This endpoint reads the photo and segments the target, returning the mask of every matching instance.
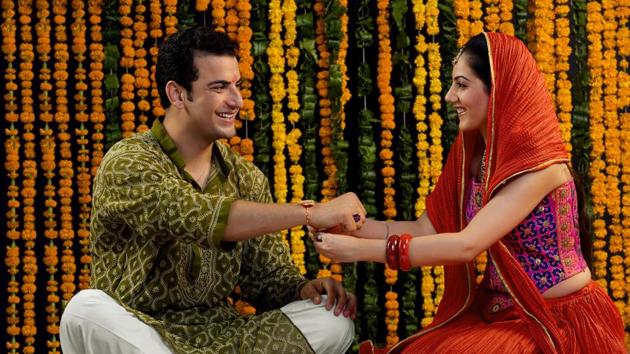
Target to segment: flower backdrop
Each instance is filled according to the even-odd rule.
[[[76,292],[89,286],[90,274],[89,225],[92,181],[103,155],[113,143],[136,132],[146,131],[156,117],[164,115],[154,77],[158,48],[165,37],[191,24],[214,26],[237,41],[244,102],[237,125],[239,135],[224,142],[261,168],[270,180],[276,201],[283,203],[309,199],[325,201],[347,191],[357,192],[370,216],[384,220],[412,220],[424,212],[425,198],[434,187],[457,129],[456,115],[442,100],[450,81],[451,60],[465,40],[485,29],[517,35],[529,46],[546,78],[573,166],[585,181],[593,223],[593,277],[608,290],[630,330],[630,129],[628,59],[630,48],[628,1],[544,0],[321,0],[311,1],[289,0],[1,0],[2,57],[0,67],[2,89],[2,173],[1,186],[3,273],[0,282],[4,313],[0,320],[7,352],[59,352],[59,320],[64,305]],[[426,266],[403,274],[377,264],[338,264],[316,254],[302,227],[283,232],[295,265],[309,277],[332,276],[356,293],[359,299],[356,338],[393,344],[431,322],[443,291],[443,268]],[[245,317],[257,312],[234,291],[233,303]],[[479,275],[485,270],[486,257],[483,253],[476,258]]]

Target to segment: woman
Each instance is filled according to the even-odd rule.
[[[370,220],[357,232],[350,236],[327,233],[317,234],[316,249],[324,255],[341,262],[364,261],[381,262],[404,270],[417,266],[445,265],[445,292],[434,321],[430,326],[391,348],[390,353],[484,352],[605,353],[625,352],[623,340],[624,330],[620,315],[604,291],[593,282],[580,246],[590,247],[588,233],[583,231],[581,243],[578,222],[578,198],[553,105],[546,90],[545,83],[532,56],[518,39],[497,33],[484,33],[471,38],[454,61],[452,85],[445,99],[456,108],[459,119],[459,134],[451,150],[444,170],[433,193],[427,198],[427,211],[417,221],[385,223]],[[475,285],[473,261],[475,256],[488,249],[488,264],[481,285]]]

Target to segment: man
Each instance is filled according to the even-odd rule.
[[[308,225],[315,228],[343,227],[348,230],[358,229],[365,219],[365,210],[354,194],[347,194],[327,203],[273,204],[267,180],[259,169],[216,140],[235,135],[234,121],[243,103],[239,89],[240,77],[234,43],[224,34],[205,28],[190,28],[167,39],[160,49],[156,77],[166,114],[163,122],[156,120],[151,130],[119,142],[105,156],[95,181],[91,234],[93,265],[92,289],[79,292],[68,305],[61,320],[61,340],[64,353],[116,352],[133,353],[338,353],[346,351],[353,339],[356,298],[332,279],[305,280],[291,263],[287,248],[276,231],[299,225]],[[241,287],[241,297],[252,302],[259,312],[249,317],[241,317],[226,300],[237,284]]]

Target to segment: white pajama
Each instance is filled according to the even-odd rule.
[[[167,354],[171,352],[156,330],[142,322],[102,291],[95,289],[86,289],[75,295],[66,307],[62,315],[60,329],[60,339],[64,354],[131,353]],[[329,311],[325,309],[325,294],[320,304],[316,305],[309,300],[295,301],[284,306],[280,309],[302,333],[316,353],[332,354],[345,352],[352,343],[354,336],[354,324],[352,320],[342,316],[334,316],[333,310]]]

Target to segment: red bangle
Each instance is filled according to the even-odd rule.
[[[392,235],[387,239],[386,248],[386,262],[389,267],[394,270],[398,270],[399,262],[398,258],[399,256],[399,241],[400,239],[398,235]]]
[[[398,258],[399,264],[400,269],[404,271],[408,271],[412,268],[410,259],[409,258],[410,240],[411,242],[412,236],[406,233],[400,237]]]

